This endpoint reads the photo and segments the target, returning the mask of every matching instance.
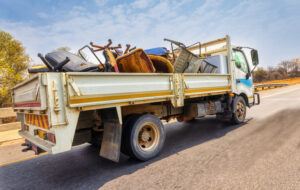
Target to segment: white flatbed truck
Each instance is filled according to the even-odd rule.
[[[95,145],[100,145],[100,156],[118,162],[121,151],[129,156],[143,161],[148,160],[158,155],[164,145],[165,133],[161,120],[168,120],[175,118],[180,121],[187,120],[208,115],[217,115],[217,118],[229,119],[236,123],[240,123],[244,121],[246,114],[246,108],[259,103],[259,94],[253,92],[251,71],[258,63],[257,50],[238,47],[231,47],[229,35],[224,38],[201,44],[201,56],[207,56],[221,55],[226,56],[228,74],[213,73],[132,73],[56,72],[46,72],[37,74],[14,87],[12,91],[13,107],[22,125],[19,134],[26,139],[27,150],[32,149],[37,153],[44,151],[55,154],[71,150],[72,146],[89,142]],[[189,51],[197,51],[200,47],[196,45],[189,47]]]

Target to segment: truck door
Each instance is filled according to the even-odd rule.
[[[243,93],[247,96],[249,105],[250,104],[252,104],[254,99],[253,98],[253,84],[252,77],[250,73],[250,68],[249,63],[245,54],[244,51],[243,51],[239,49],[233,49],[233,56],[235,64],[236,69],[235,70],[236,85],[236,89],[239,94]]]

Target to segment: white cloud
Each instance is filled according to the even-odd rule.
[[[44,12],[41,12],[37,13],[37,15],[39,18],[46,19],[50,18],[50,14],[49,16],[48,14]]]
[[[133,2],[132,5],[135,9],[136,8],[142,9],[147,8],[149,4],[149,0],[137,0]]]
[[[99,7],[103,7],[108,1],[109,0],[94,0],[95,4]]]
[[[225,36],[227,34],[231,35],[233,42],[239,45],[253,46],[260,51],[260,60],[263,65],[277,64],[283,57],[293,58],[299,50],[293,41],[284,39],[286,35],[291,34],[297,36],[297,30],[300,26],[298,17],[285,17],[278,15],[276,10],[273,10],[270,3],[263,1],[241,1],[237,4],[226,9],[223,6],[222,1],[211,0],[201,1],[203,3],[199,5],[194,4],[191,0],[175,1],[161,0],[152,5],[141,0],[133,3],[136,7],[126,3],[120,4],[113,6],[102,8],[95,12],[91,12],[82,5],[74,7],[54,23],[44,26],[31,25],[30,23],[13,23],[0,19],[0,25],[2,29],[11,33],[24,44],[30,54],[35,61],[39,61],[36,56],[37,52],[45,53],[62,46],[69,46],[74,51],[84,45],[92,41],[98,44],[103,44],[107,42],[107,39],[111,38],[115,44],[121,43],[124,45],[130,42],[133,46],[149,48],[163,45],[169,47],[168,43],[163,42],[164,37],[170,38],[190,44],[199,41],[203,42]],[[107,6],[107,0],[98,0],[98,6]],[[289,45],[294,48],[293,51],[287,51],[288,47],[282,50],[281,45]],[[135,8],[141,8],[143,11],[136,11]],[[189,7],[187,10],[182,10],[184,6]],[[288,25],[293,23],[293,27]],[[293,33],[291,31],[294,26]]]
[[[205,14],[208,12],[209,12],[215,8],[222,3],[223,0],[205,0],[205,2],[196,10],[198,13]]]

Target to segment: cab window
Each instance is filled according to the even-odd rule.
[[[243,53],[242,52],[238,50],[234,50],[233,52],[233,56],[235,61],[236,66],[243,71],[243,72],[248,73],[248,68],[246,59]]]

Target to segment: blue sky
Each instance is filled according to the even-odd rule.
[[[10,33],[24,44],[28,53],[36,63],[40,63],[36,56],[39,51],[44,54],[62,46],[68,46],[74,51],[91,41],[97,44],[104,44],[110,38],[116,44],[120,43],[124,45],[128,43],[138,47],[147,48],[162,46],[169,47],[169,44],[163,41],[165,37],[189,44],[199,41],[204,42],[230,34],[233,44],[253,47],[259,50],[261,66],[277,65],[280,61],[300,57],[300,0],[294,0],[239,0],[153,0],[149,1],[145,0],[122,1],[118,0],[69,0],[23,0],[0,0],[0,29]]]

